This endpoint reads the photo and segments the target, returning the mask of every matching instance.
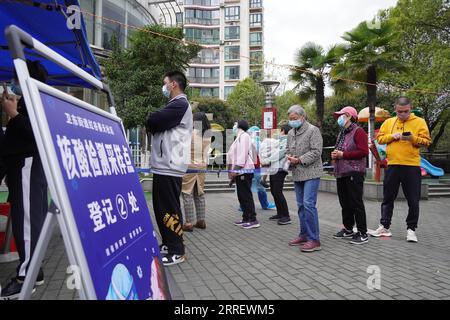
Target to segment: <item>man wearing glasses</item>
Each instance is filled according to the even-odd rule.
[[[386,152],[388,163],[388,168],[386,169],[384,181],[384,198],[381,207],[381,213],[380,226],[374,231],[370,232],[371,235],[377,237],[391,237],[392,233],[389,230],[393,213],[394,203],[401,183],[404,194],[407,200],[409,209],[406,221],[407,227],[407,242],[417,242],[417,237],[415,231],[417,227],[419,216],[419,203],[421,191],[420,148],[429,146],[431,142],[430,133],[425,120],[411,113],[412,106],[409,98],[405,97],[401,97],[397,99],[395,106],[396,116],[385,121],[381,127],[377,139],[379,144],[387,144]]]

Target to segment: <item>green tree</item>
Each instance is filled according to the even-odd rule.
[[[262,108],[264,105],[265,94],[264,89],[257,84],[252,78],[246,78],[238,83],[233,91],[228,97],[227,101],[230,105],[233,112],[234,120],[243,119],[247,120],[251,126],[254,125],[261,126],[262,118]]]
[[[145,26],[144,29],[132,33],[129,39],[129,47],[125,49],[121,48],[117,41],[113,39],[111,57],[102,60],[105,74],[114,96],[118,115],[123,119],[125,128],[132,128],[144,125],[148,113],[162,107],[167,101],[162,94],[162,77],[169,70],[186,70],[189,60],[195,57],[200,48],[193,45],[184,45],[181,41],[183,37],[182,28],[169,28],[158,25]],[[163,34],[180,40],[180,41],[172,40],[154,34],[156,33]]]
[[[315,98],[317,126],[321,129],[324,115],[325,91],[325,86],[327,81],[330,80],[329,75],[329,71],[332,66],[339,61],[340,56],[343,54],[343,47],[338,45],[334,46],[327,52],[319,45],[312,42],[308,42],[300,49],[298,51],[296,55],[296,68],[293,68],[290,76],[291,80],[297,83],[296,90],[297,88],[300,99],[304,102]]]
[[[379,83],[379,78],[388,72],[394,73],[399,71],[404,70],[403,65],[396,57],[396,50],[393,43],[398,36],[395,26],[389,21],[385,19],[376,23],[361,22],[356,28],[351,31],[345,33],[342,38],[347,42],[345,53],[340,63],[335,66],[332,73],[334,77],[348,78],[365,82],[367,98],[367,106],[369,107],[371,128],[370,136],[373,137],[374,125],[375,108],[377,104],[377,86]]]
[[[201,97],[194,98],[192,103],[196,105],[196,108],[193,110],[194,112],[199,111],[206,113],[213,113],[213,118],[212,122],[215,123],[220,124],[223,128],[228,129],[232,128],[235,120],[230,106],[227,102],[220,99],[215,98]]]
[[[401,50],[396,51],[396,59],[404,62],[408,66],[408,71],[400,74],[387,74],[382,81],[389,85],[393,85],[404,89],[403,93],[413,99],[414,107],[421,110],[433,136],[433,142],[429,148],[430,152],[439,147],[439,141],[445,142],[443,138],[450,122],[450,113],[448,109],[450,102],[450,79],[449,75],[450,65],[450,6],[448,1],[426,0],[399,0],[396,6],[386,14],[400,34],[395,40],[396,44]],[[439,94],[429,93],[434,92]]]

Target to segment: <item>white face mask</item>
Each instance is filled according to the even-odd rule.
[[[167,89],[167,85],[165,85],[162,87],[162,91],[163,95],[167,98],[170,98],[170,92],[168,88]]]

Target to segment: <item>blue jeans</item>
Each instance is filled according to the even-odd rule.
[[[295,187],[296,197],[298,208],[298,212],[300,223],[300,236],[306,236],[307,240],[312,241],[320,241],[319,231],[319,227],[318,212],[316,207],[318,190],[320,182],[319,178],[300,182],[295,182]]]

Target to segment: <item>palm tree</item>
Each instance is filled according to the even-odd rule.
[[[403,70],[403,64],[395,58],[395,50],[392,46],[393,41],[398,35],[390,22],[385,20],[377,24],[370,24],[366,22],[361,22],[356,28],[349,32],[346,32],[342,38],[347,41],[345,52],[340,63],[335,65],[332,71],[332,76],[339,79],[344,78],[348,78],[363,82],[366,88],[367,96],[367,103],[370,113],[370,127],[369,136],[372,140],[374,136],[375,112],[375,108],[377,104],[377,87],[379,79],[384,74],[388,72],[395,72]]]
[[[296,65],[292,70],[290,77],[291,80],[296,82],[297,84],[294,90],[298,90],[298,93],[301,100],[306,101],[310,100],[314,98],[316,103],[316,107],[317,125],[321,130],[324,116],[325,90],[325,83],[330,80],[329,73],[332,66],[339,61],[340,56],[343,54],[343,47],[338,45],[334,46],[327,52],[319,45],[312,42],[308,42],[300,49],[298,51],[296,55]]]

